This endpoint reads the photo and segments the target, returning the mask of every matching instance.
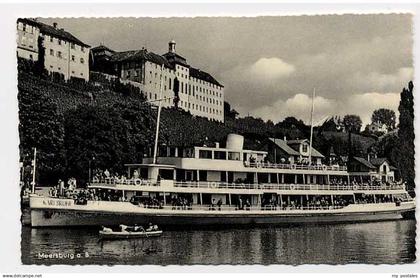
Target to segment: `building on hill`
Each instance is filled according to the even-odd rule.
[[[115,69],[114,71],[113,65],[111,61],[111,57],[116,52],[103,45],[101,45],[96,47],[91,48],[90,63],[90,70],[93,71],[101,72],[109,74],[115,74]]]
[[[177,106],[195,115],[222,122],[224,121],[224,86],[217,81],[213,76],[206,72],[193,67],[187,63],[187,60],[176,52],[176,43],[170,40],[168,52],[162,55],[156,54],[145,49],[119,52],[115,52],[103,46],[96,47],[92,49],[93,68],[97,71],[118,76],[122,82],[126,82],[139,87],[142,93],[146,96],[148,100],[157,105],[155,100],[159,99],[161,82],[162,75],[162,98],[166,98],[162,103],[163,107]]]
[[[285,138],[284,140],[277,138],[270,138],[262,143],[259,149],[267,151],[268,153],[267,159],[273,163],[289,163],[293,164],[300,163],[308,164],[309,156],[309,151],[310,147],[309,140],[305,139],[299,140],[288,140]],[[322,160],[325,157],[318,151],[312,147],[311,158],[312,156],[312,164],[318,165],[322,164]]]
[[[382,122],[374,122],[370,124],[369,123],[366,127],[366,131],[367,130],[371,133],[380,133],[387,134],[388,132],[388,126],[385,124],[380,123]]]
[[[393,182],[395,179],[394,174],[397,168],[391,165],[389,161],[385,158],[370,158],[366,159],[361,157],[352,157],[348,163],[348,169],[350,175],[362,177],[363,180],[361,182],[373,181],[375,180],[385,182]]]
[[[71,78],[79,78],[89,81],[89,60],[90,46],[84,43],[65,30],[58,28],[57,23],[54,23],[53,26],[43,23],[35,19],[23,18],[17,19],[17,56],[28,60],[39,61],[42,55],[45,70],[51,74],[58,74],[62,76],[65,81]]]

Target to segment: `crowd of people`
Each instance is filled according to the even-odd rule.
[[[179,209],[186,210],[191,208],[191,201],[184,197],[180,196],[172,196],[171,200],[172,208],[173,209]]]
[[[126,180],[127,182],[127,177],[124,175],[120,175],[117,173],[112,173],[107,169],[104,170],[100,169],[97,169],[93,170],[93,176],[92,181],[95,182],[101,182],[120,183],[125,183]],[[136,169],[133,175],[133,179],[136,175],[135,179],[136,178],[140,177]]]
[[[50,197],[67,197],[65,198],[72,197],[77,187],[77,182],[75,178],[69,178],[66,184],[63,180],[59,179],[57,185],[50,187],[48,192]]]

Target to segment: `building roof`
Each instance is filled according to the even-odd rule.
[[[68,32],[63,29],[53,27],[53,26],[43,23],[35,19],[27,18],[20,18],[16,21],[18,22],[22,22],[22,23],[37,27],[39,28],[41,33],[49,35],[57,38],[77,44],[86,47],[90,47],[90,46],[84,43]]]
[[[159,55],[152,52],[150,52],[145,49],[139,50],[134,50],[119,52],[115,52],[111,57],[111,61],[115,62],[137,61],[142,60],[149,61],[160,65],[164,63],[165,67],[173,69],[176,63],[178,63],[190,68],[189,71],[191,77],[197,78],[203,80],[221,87],[224,87],[213,76],[206,72],[196,68],[191,67],[187,64],[185,59],[181,56],[175,53],[169,52],[163,55]]]
[[[299,145],[305,142],[308,142],[308,139],[297,139],[295,140],[287,140],[287,145]],[[311,156],[314,157],[319,157],[324,158],[325,156],[321,154],[321,153],[314,148],[312,146]],[[299,151],[298,154],[300,155]],[[278,140],[280,139],[275,139]]]
[[[101,45],[91,48],[91,51],[96,52],[94,51],[99,51],[103,50],[108,51],[114,53],[115,53],[115,51],[103,45]]]
[[[185,58],[176,53],[172,52],[168,52],[162,55],[162,56],[166,58],[169,62],[173,63],[177,63],[182,65],[186,67],[190,67],[189,66]]]
[[[270,141],[274,143],[280,148],[284,151],[289,155],[299,155],[301,154],[287,145],[286,141],[282,140],[283,139],[273,138],[269,138]]]
[[[298,139],[294,140],[289,140],[288,139],[287,144],[300,144],[306,141],[309,141],[306,139]]]
[[[218,82],[213,76],[206,72],[199,69],[198,69],[191,67],[190,70],[190,76],[212,83],[219,86],[223,87],[223,85]]]
[[[314,148],[312,146],[311,156],[314,157],[319,157],[323,158],[325,156],[323,155],[318,151]]]
[[[376,169],[377,168],[373,165],[372,164],[372,163],[365,159],[360,157],[353,157],[353,159],[362,164],[368,168],[372,169]]]
[[[371,164],[377,167],[381,165],[385,162],[387,162],[388,163],[391,170],[397,170],[397,168],[391,165],[387,158],[381,157],[383,158],[371,158],[370,160]]]
[[[156,64],[162,65],[163,64],[168,68],[173,68],[173,67],[163,56],[156,54],[152,52],[148,52],[146,49],[134,50],[119,52],[115,52],[112,56],[110,61],[117,62],[136,61],[143,60],[152,62]]]

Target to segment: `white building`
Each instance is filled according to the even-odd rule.
[[[56,23],[52,26],[46,24],[33,19],[21,18],[17,20],[17,55],[18,57],[38,62],[40,54],[44,55],[44,67],[50,73],[57,73],[62,75],[65,81],[71,78],[79,78],[89,81],[89,52],[90,46],[82,42],[71,34],[63,30],[58,28]]]
[[[160,55],[150,52],[145,49],[121,52],[112,52],[110,60],[114,68],[114,74],[118,76],[122,80],[139,87],[142,93],[151,101],[157,105],[156,99],[159,99],[161,82],[161,74],[162,76],[162,98],[167,98],[162,102],[163,107],[167,107],[174,106],[174,90],[176,86],[179,89],[178,94],[179,98],[177,106],[195,115],[222,122],[224,121],[224,87],[214,78],[208,73],[195,68],[188,64],[185,58],[176,53],[175,47],[176,43],[172,40],[169,44],[169,50],[165,55]],[[94,68],[103,68],[101,65],[95,64],[95,58],[98,63],[105,60],[101,51],[101,61],[95,55],[95,48],[92,49],[93,63]]]
[[[388,133],[388,128],[386,124],[382,124],[381,122],[374,122],[372,123],[367,125],[366,128],[369,132],[373,133],[380,132],[386,134]]]

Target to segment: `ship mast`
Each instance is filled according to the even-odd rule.
[[[311,115],[310,119],[311,123],[310,134],[310,140],[309,157],[309,165],[313,164],[312,163],[312,151],[313,133],[313,119],[314,107],[315,91],[315,87],[313,90],[312,98]]]
[[[158,110],[156,128],[155,140],[154,149],[153,160],[153,164],[156,164],[157,153],[158,145],[158,140],[160,123],[160,119],[162,104],[162,100],[163,76],[164,64],[161,65],[160,88],[159,103]]]
[[[33,168],[32,173],[32,193],[35,193],[35,187],[36,171],[36,160],[37,150],[35,146],[34,151],[34,158],[32,164]]]

